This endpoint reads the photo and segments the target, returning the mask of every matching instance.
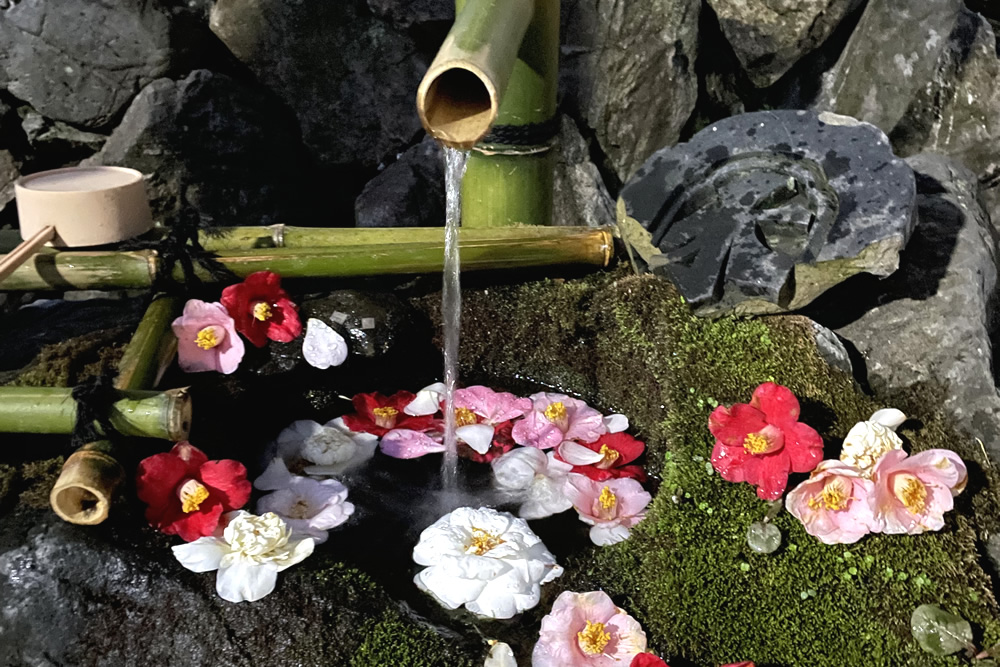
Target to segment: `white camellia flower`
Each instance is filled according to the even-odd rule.
[[[368,433],[351,431],[341,417],[321,425],[313,420],[301,420],[294,422],[282,431],[276,439],[275,456],[264,473],[254,483],[257,489],[274,490],[287,486],[287,469],[303,458],[308,465],[302,470],[305,474],[318,477],[342,475],[372,459],[378,444],[378,437]]]
[[[428,566],[414,577],[415,584],[449,610],[464,606],[473,613],[493,618],[506,619],[537,605],[540,598],[540,586],[560,576],[564,571],[524,520],[489,508],[476,509],[464,507],[447,514],[423,531],[413,551],[413,559],[417,564]]]
[[[272,512],[281,517],[296,535],[312,537],[319,545],[327,540],[329,530],[346,522],[355,510],[354,504],[347,502],[348,488],[338,481],[331,479],[320,481],[306,477],[289,475],[286,486],[260,498],[257,502],[258,513]]]
[[[518,512],[520,517],[526,519],[540,519],[571,509],[572,503],[564,491],[567,477],[573,465],[557,460],[553,451],[547,453],[532,447],[521,447],[512,450],[494,460],[491,464],[497,486],[502,489],[517,493],[523,500]]]
[[[491,648],[483,666],[486,667],[517,667],[516,660],[513,651],[509,645],[503,642],[495,641],[491,640]]]
[[[348,355],[348,347],[344,338],[335,330],[321,320],[314,318],[308,318],[306,332],[303,342],[303,358],[312,366],[323,370],[343,364]]]
[[[894,430],[906,420],[906,415],[899,410],[890,408],[876,411],[868,421],[859,422],[848,432],[843,444],[840,460],[861,470],[863,477],[870,478],[875,465],[882,456],[893,449],[902,449],[903,443]]]
[[[219,596],[230,602],[256,601],[274,591],[278,573],[302,561],[313,552],[314,542],[312,538],[290,539],[291,531],[284,521],[272,512],[259,516],[240,510],[228,514],[224,517],[228,522],[222,537],[203,537],[191,543],[172,547],[174,555],[185,568],[198,573],[218,570],[216,586]]]

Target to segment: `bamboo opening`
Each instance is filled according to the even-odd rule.
[[[488,133],[497,116],[499,107],[496,91],[482,73],[478,73],[468,66],[445,64],[437,72],[429,73],[418,92],[418,104],[425,127],[434,138],[448,145],[459,147],[470,147]]]
[[[80,525],[95,525],[104,521],[109,513],[112,499],[116,489],[124,481],[125,475],[123,468],[114,458],[97,449],[107,443],[92,443],[72,454],[67,460],[50,494],[50,504],[57,515],[68,522]]]

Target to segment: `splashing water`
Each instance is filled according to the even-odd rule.
[[[454,395],[457,383],[461,313],[460,260],[458,234],[461,216],[461,186],[468,156],[467,152],[446,147],[446,217],[442,306],[444,336],[445,430],[444,438],[445,452],[442,467],[442,483],[445,491],[457,489],[458,460]]]

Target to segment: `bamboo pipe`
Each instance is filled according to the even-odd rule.
[[[500,113],[500,98],[507,87],[523,40],[534,11],[534,0],[468,0],[457,14],[455,22],[417,91],[417,107],[420,118],[428,134],[448,146],[469,149],[487,134]]]
[[[191,417],[191,396],[185,388],[163,391],[120,391],[120,397],[113,405],[109,416],[111,424],[121,435],[162,439],[174,442],[186,439],[190,431]],[[0,387],[0,432],[23,433],[71,434],[74,430],[78,407],[70,388],[34,387]]]
[[[428,229],[425,238],[434,236],[433,240],[343,244],[325,247],[217,251],[217,260],[241,278],[261,270],[273,271],[287,278],[324,278],[403,274],[437,273],[443,270],[444,229]],[[505,234],[495,235],[498,230],[461,230],[460,251],[463,270],[495,270],[557,265],[608,266],[613,250],[612,234],[605,228],[553,227],[542,230],[523,228],[504,230]],[[48,252],[37,255],[14,272],[2,285],[9,290],[144,288],[152,286],[160,261],[156,251]],[[196,265],[196,273],[204,282],[213,280],[208,272]],[[173,279],[183,280],[183,272],[180,266],[174,266]],[[380,238],[400,238],[395,234]]]
[[[85,445],[72,454],[65,463],[50,493],[50,504],[54,512],[65,521],[80,525],[95,525],[107,519],[115,492],[125,479],[125,471],[114,455],[114,447],[110,441],[104,440]],[[173,297],[159,297],[151,302],[119,362],[115,387],[120,390],[135,390],[155,386],[161,374],[176,352],[176,338],[166,334],[174,317],[178,314],[182,301]],[[190,402],[188,398],[186,408],[187,415],[180,415],[181,427],[170,435],[186,438],[190,423]]]

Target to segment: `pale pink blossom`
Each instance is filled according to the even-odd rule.
[[[874,467],[873,476],[875,487],[874,506],[880,532],[892,534],[915,534],[940,530],[944,525],[943,515],[954,508],[953,497],[963,490],[967,480],[967,469],[959,456],[950,450],[932,449],[909,456],[902,450],[892,450],[885,454]]]
[[[425,432],[407,429],[395,429],[388,432],[383,436],[379,445],[383,453],[393,458],[406,459],[418,458],[427,454],[444,452],[445,448],[441,434],[437,433],[430,434]]]
[[[193,299],[186,302],[182,315],[173,321],[172,329],[178,340],[178,364],[184,372],[216,371],[225,374],[230,374],[237,369],[244,355],[245,349],[242,339],[238,336],[233,319],[221,303],[211,303]]]
[[[485,386],[476,385],[455,390],[454,404],[457,409],[467,409],[481,418],[481,422],[494,425],[523,416],[532,409],[532,401],[527,398],[521,398],[507,392],[497,392]]]
[[[534,648],[532,656],[532,667],[620,667],[629,665],[635,656],[645,651],[647,642],[646,637],[639,623],[622,609],[618,608],[607,594],[601,591],[578,593],[566,591],[557,598],[549,614],[542,619],[539,639]]]
[[[835,460],[827,460],[820,463],[808,479],[791,491],[786,498],[786,507],[791,514],[801,521],[807,532],[826,544],[851,544],[878,528],[873,509],[874,484],[863,476],[860,469]]]
[[[640,522],[645,516],[645,509],[653,497],[634,479],[628,478],[610,479],[602,481],[593,480],[581,474],[571,473],[568,477],[565,491],[582,521],[591,525],[590,538],[596,545],[605,546],[623,541],[629,537],[631,528]]]
[[[580,400],[556,393],[541,392],[531,395],[532,409],[523,418],[514,424],[512,436],[516,443],[541,449],[549,449],[557,446],[568,439],[583,442],[592,442],[608,431],[601,413]]]

